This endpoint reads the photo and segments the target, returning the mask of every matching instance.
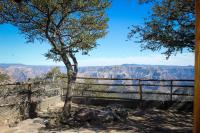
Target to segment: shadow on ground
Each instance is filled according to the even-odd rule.
[[[80,133],[78,132],[90,133],[94,133],[92,132],[99,133],[99,132],[106,133],[117,133],[121,132],[134,133],[192,133],[192,113],[190,112],[179,112],[171,110],[163,111],[165,110],[151,109],[142,110],[140,109],[128,109],[129,114],[127,119],[124,121],[118,121],[116,120],[109,123],[103,123],[99,121],[95,120],[91,120],[83,123],[78,123],[74,122],[74,125],[60,125],[54,126],[47,128],[41,128],[40,131],[42,133],[51,133],[55,132],[58,133],[60,132],[65,133],[75,132]]]

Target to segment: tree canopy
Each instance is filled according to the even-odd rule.
[[[45,74],[45,79],[51,79],[53,81],[59,77],[57,76],[61,76],[62,74],[59,67],[56,67],[52,68],[49,72]]]
[[[63,61],[67,69],[68,83],[66,94],[65,106],[68,113],[70,112],[71,90],[72,83],[76,80],[76,76],[78,71],[78,62],[75,54],[78,52],[83,52],[81,53],[86,54],[91,50],[97,46],[96,40],[105,36],[107,32],[106,30],[108,26],[107,24],[108,18],[106,14],[106,10],[111,4],[110,0],[45,0],[24,0],[19,4],[11,0],[0,0],[0,24],[5,24],[3,23],[11,24],[17,27],[25,37],[27,40],[27,42],[34,42],[35,40],[46,41],[53,47],[44,55],[49,59],[53,59],[55,61]]]
[[[192,52],[194,51],[195,41],[195,1],[193,0],[139,0],[139,2],[143,4],[146,3],[151,2],[152,4],[152,10],[150,14],[147,19],[146,17],[144,20],[144,24],[142,25],[133,25],[129,34],[128,33],[128,38],[130,39],[134,38],[136,42],[141,44],[141,46],[142,50],[146,50],[148,49],[154,51],[164,50],[166,51],[162,53],[165,54],[167,58],[171,56],[169,55],[175,54],[178,52],[183,52],[183,50],[186,50]]]
[[[107,23],[108,19],[105,14],[105,10],[111,3],[107,0],[96,0],[92,1],[84,0],[66,0],[68,1],[62,0],[33,0],[22,2],[20,6],[12,0],[4,0],[0,2],[0,23],[8,23],[18,27],[22,34],[24,34],[28,42],[34,42],[34,40],[48,41],[52,45],[52,49],[46,54],[47,57],[56,61],[61,61],[61,59],[65,63],[69,62],[65,56],[69,58],[74,59],[74,55],[73,54],[80,51],[85,54],[90,50],[96,46],[96,40],[102,37],[106,34]]]

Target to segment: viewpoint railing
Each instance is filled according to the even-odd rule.
[[[52,96],[61,95],[61,87],[62,89],[64,85],[60,82],[55,82],[44,80],[42,81],[33,81],[19,82],[5,83],[1,83],[0,86],[0,98],[5,98],[11,96],[23,95],[29,93],[33,94],[33,95],[38,97],[40,96],[44,97],[43,96],[51,97]],[[1,103],[0,106],[2,105]]]
[[[194,92],[194,80],[182,79],[163,79],[159,80],[155,79],[146,79],[124,78],[101,78],[81,77],[77,77],[77,80],[75,84],[76,85],[73,91],[73,97],[99,98],[118,99],[126,99],[130,100],[134,99],[145,100],[159,100],[163,101],[184,100],[188,100],[192,101],[193,100]],[[28,82],[22,83],[0,84],[0,88],[1,88],[5,86],[18,86],[19,89],[23,87],[28,88],[38,88],[37,91],[40,88],[46,90],[45,93],[49,93],[49,95],[53,95],[54,91],[56,94],[54,95],[59,95],[59,94],[63,97],[65,93],[63,89],[63,91],[59,91],[59,89],[64,88],[68,85],[64,82],[66,77],[61,77],[59,83],[58,83],[53,87],[52,88],[53,83],[48,81]],[[5,93],[1,91],[1,93],[0,94]],[[17,91],[19,90],[13,89]],[[56,87],[56,92],[55,90]]]
[[[122,78],[101,78],[81,77],[77,77],[76,86],[73,92],[74,92],[73,96],[76,97],[100,98],[119,99],[125,99],[129,100],[133,99],[146,100],[158,100],[165,101],[182,100],[191,101],[193,100],[194,92],[194,80],[182,79],[166,79],[168,80],[163,79],[159,80],[155,79],[142,79],[126,78],[120,79]]]
[[[13,124],[27,117],[26,107],[29,105],[34,105],[34,108],[36,104],[41,103],[40,105],[40,109],[47,109],[49,105],[49,101],[42,102],[47,97],[51,97],[56,96],[60,97],[62,85],[59,83],[48,81],[42,80],[44,81],[32,81],[22,82],[4,83],[0,83],[0,125],[3,124]],[[30,115],[35,115],[33,114],[27,114]]]

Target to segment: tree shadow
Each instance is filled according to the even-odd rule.
[[[103,123],[97,120],[92,120],[80,123],[75,122],[70,125],[70,124],[63,125],[63,124],[41,129],[41,131],[62,131],[69,130],[74,129],[72,130],[88,129],[92,131],[97,132],[101,131],[108,132],[112,130],[128,132],[143,133],[192,133],[192,126],[193,128],[192,121],[192,113],[190,112],[180,112],[169,110],[148,109],[138,109],[132,110],[134,109],[128,109],[129,114],[127,119],[124,121],[116,121],[116,120],[109,123]]]
[[[192,133],[192,114],[189,112],[178,112],[167,110],[168,111],[161,110],[152,109],[148,110],[141,110],[133,111],[132,114],[130,114],[128,123],[132,126],[136,127],[137,128],[137,132],[144,133],[149,132],[158,133],[162,132],[160,133]]]

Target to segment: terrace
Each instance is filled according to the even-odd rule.
[[[54,123],[53,122],[52,127],[44,128],[45,127],[44,123],[40,123],[40,128],[34,128],[35,131],[48,132],[98,132],[142,132],[192,132],[192,126],[193,128],[192,120],[194,84],[194,80],[164,80],[142,79],[130,79],[90,78],[78,77],[73,93],[73,99],[72,112],[76,112],[83,108],[87,108],[91,111],[101,111],[110,106],[118,104],[123,105],[124,109],[129,113],[125,121],[116,121],[97,123],[91,120],[79,123],[77,121],[75,125],[69,126],[61,126]],[[30,127],[35,125],[34,120],[39,118],[42,121],[46,119],[55,120],[60,112],[64,104],[62,100],[64,98],[65,88],[66,87],[65,78],[61,78],[60,80],[54,82],[48,81],[42,81],[23,83],[16,83],[0,85],[1,90],[1,104],[0,109],[1,125],[9,125],[15,127],[7,128],[5,126],[1,126],[0,129],[7,131],[15,130],[16,131],[22,131],[27,132],[18,126],[25,124],[24,126]],[[35,101],[40,100],[40,107],[36,110],[38,118],[30,119],[27,120],[22,118],[24,114],[20,114],[20,111],[18,107],[28,95],[27,91],[23,90],[30,90],[32,94],[30,100]],[[13,124],[15,123],[20,123],[17,125]],[[14,109],[15,114],[12,113]]]

